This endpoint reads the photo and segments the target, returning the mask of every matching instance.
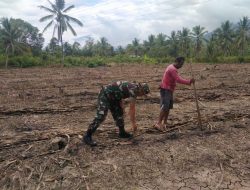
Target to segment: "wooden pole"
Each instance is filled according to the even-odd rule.
[[[194,94],[195,96],[196,106],[198,117],[198,126],[199,126],[201,130],[203,130],[202,125],[201,116],[199,107],[197,93],[195,83],[193,83]],[[192,58],[190,61],[190,69],[192,78],[194,78],[192,67]]]

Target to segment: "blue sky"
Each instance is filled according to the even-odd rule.
[[[88,36],[98,40],[102,37],[106,37],[109,43],[115,46],[122,45],[126,45],[132,42],[135,37],[142,41],[147,39],[150,34],[156,35],[162,33],[169,35],[174,30],[180,30],[184,27],[191,29],[196,25],[200,25],[206,28],[210,32],[219,27],[222,22],[229,20],[236,23],[244,16],[250,17],[250,0],[128,0],[124,1],[114,0],[65,0],[66,6],[75,5],[75,8],[68,12],[68,15],[77,18],[83,22],[84,26],[80,27],[73,25],[78,35],[75,37],[69,32],[64,33],[63,39],[72,43],[78,40],[82,45]],[[50,6],[47,0],[0,0],[0,17],[5,17],[20,18],[39,28],[41,32],[47,23],[40,23],[39,19],[48,13],[38,8],[38,5]],[[43,33],[47,43],[51,39],[52,33],[52,28]]]

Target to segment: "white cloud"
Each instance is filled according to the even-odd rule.
[[[77,7],[68,12],[68,14],[82,21],[85,27],[80,27],[73,24],[78,36],[74,37],[70,32],[64,33],[64,40],[72,42],[76,39],[86,36],[91,36],[97,39],[101,37],[106,37],[111,44],[115,46],[131,43],[134,38],[138,38],[141,42],[146,39],[151,34],[156,34],[162,33],[169,35],[174,30],[181,30],[184,26],[190,29],[194,26],[199,25],[204,26],[209,32],[220,26],[221,23],[227,20],[234,22],[238,22],[243,16],[249,16],[250,0],[244,0],[171,0],[129,0],[125,1],[109,0],[87,0],[83,2],[78,0],[66,0],[66,7],[73,4]],[[40,23],[39,19],[47,14],[45,11],[41,10],[36,6],[40,5],[49,6],[48,0],[0,0],[0,17],[7,17],[20,18],[31,23],[34,26],[38,27],[41,32],[47,23]],[[43,34],[48,42],[52,34],[52,28]]]

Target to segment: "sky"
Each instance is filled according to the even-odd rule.
[[[124,1],[116,0],[65,0],[66,6],[75,5],[75,8],[71,9],[67,14],[80,20],[84,26],[80,28],[77,24],[72,24],[78,36],[74,36],[69,30],[63,34],[63,40],[72,43],[76,41],[82,44],[90,37],[96,41],[103,37],[107,39],[110,44],[116,47],[120,45],[125,46],[133,41],[134,38],[139,39],[141,43],[148,38],[150,34],[156,35],[160,33],[170,35],[171,31],[175,31],[180,30],[184,27],[191,29],[195,26],[199,25],[204,27],[209,32],[211,32],[227,20],[236,23],[245,16],[250,17],[250,0],[128,0]],[[21,18],[36,27],[42,32],[48,22],[39,22],[40,18],[49,14],[49,13],[39,8],[39,4],[50,8],[50,5],[47,0],[0,0],[0,17],[17,18]],[[52,36],[53,30],[53,26],[42,34],[45,39],[45,43],[48,43]],[[53,3],[55,0],[51,0]]]

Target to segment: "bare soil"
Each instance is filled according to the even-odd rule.
[[[133,190],[156,189],[206,190],[225,189],[250,190],[250,64],[223,64],[219,65],[193,64],[193,70],[202,118],[203,132],[197,125],[197,115],[193,87],[179,84],[175,92],[175,103],[169,117],[169,124],[174,127],[163,133],[152,128],[159,115],[159,94],[158,87],[166,65],[124,65],[94,68],[37,68],[0,70],[0,189],[85,189],[89,190],[102,189],[129,189]],[[118,139],[117,130],[110,114],[105,121],[98,129],[93,137],[98,143],[97,147],[90,147],[81,142],[82,136],[95,115],[97,96],[101,86],[117,80],[148,82],[151,88],[151,96],[146,98],[138,98],[136,105],[137,113],[137,122],[139,130],[132,140]],[[190,78],[190,69],[187,63],[179,72],[183,77]],[[130,121],[126,113],[126,130],[130,129]]]

